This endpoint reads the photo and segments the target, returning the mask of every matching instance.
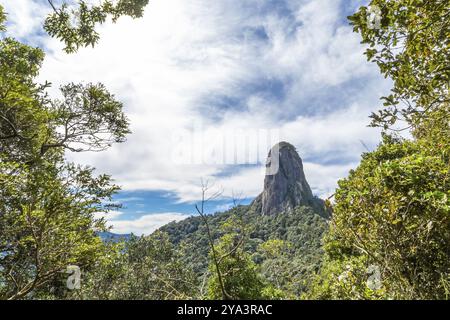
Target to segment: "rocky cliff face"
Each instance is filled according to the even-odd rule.
[[[324,212],[323,205],[323,201],[313,196],[311,189],[304,174],[302,161],[294,146],[286,142],[280,142],[271,149],[269,153],[266,165],[266,174],[264,182],[264,191],[253,201],[252,208],[256,211],[264,215],[271,215],[283,212],[290,212],[296,207],[301,205],[310,206],[319,210],[321,214],[328,215]]]

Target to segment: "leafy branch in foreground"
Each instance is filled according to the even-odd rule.
[[[209,274],[209,277],[207,281],[208,299],[222,299],[224,300],[273,298],[278,297],[272,286],[265,282],[263,278],[260,274],[259,266],[253,261],[252,255],[245,246],[248,242],[251,231],[249,226],[241,215],[233,214],[215,228],[219,228],[221,237],[217,239],[214,236],[212,227],[205,211],[205,207],[209,201],[216,199],[223,193],[220,190],[208,195],[208,191],[212,188],[208,183],[202,181],[202,196],[200,204],[195,206],[197,212],[204,223],[209,250],[210,263],[205,276]],[[234,208],[238,208],[240,200],[236,198],[233,192],[233,202]],[[234,212],[232,208],[229,212]]]
[[[214,192],[211,196],[207,196],[207,193],[211,186],[208,186],[208,182],[202,182],[201,191],[202,195],[200,207],[199,205],[195,205],[197,212],[202,219],[206,227],[208,242],[210,247],[212,259],[220,288],[222,299],[226,300],[230,300],[231,296],[227,292],[224,283],[222,272],[220,267],[220,263],[218,253],[216,249],[207,217],[205,211],[205,205],[210,201],[217,198],[221,195],[221,191]]]
[[[50,111],[52,115],[52,124],[54,127],[54,137],[47,137],[41,147],[41,155],[51,148],[60,147],[78,152],[83,151],[101,151],[111,146],[114,142],[119,143],[125,141],[125,136],[130,133],[128,126],[128,121],[122,111],[122,103],[118,102],[106,89],[103,84],[90,84],[86,85],[78,84],[68,84],[61,88],[64,99],[61,101],[56,101],[52,102]]]
[[[101,211],[107,212],[111,208],[104,204],[118,188],[112,184],[108,176],[92,177],[92,170],[71,165],[42,164],[32,168],[7,162],[0,162],[0,169],[0,238],[0,299],[19,299],[34,295],[34,291],[43,286],[65,270],[68,265],[75,264],[82,267],[92,264],[101,254],[103,248],[100,238],[94,233],[105,229],[104,220],[94,220],[94,213]]]
[[[351,171],[349,177],[339,182],[331,227],[325,242],[326,262],[318,281],[312,290],[314,298],[366,299],[377,298],[412,299],[448,299],[450,295],[450,205],[450,125],[448,120],[449,108],[447,104],[423,121],[416,140],[410,141],[389,136],[385,136],[377,150],[363,155],[363,160],[357,169]],[[373,290],[368,287],[366,269],[372,265],[380,269],[382,287]],[[342,274],[346,274],[346,281],[340,281]]]
[[[450,112],[449,88],[450,80],[450,2],[443,0],[371,0],[370,6],[379,7],[381,16],[380,26],[375,28],[367,23],[369,9],[363,6],[355,15],[349,17],[354,29],[362,35],[363,43],[370,45],[366,52],[369,60],[377,63],[383,75],[393,80],[392,95],[382,98],[385,102],[382,110],[372,115],[372,125],[388,129],[396,130],[397,121],[405,121],[412,138],[408,139],[384,133],[382,141],[376,150],[363,154],[362,161],[356,169],[351,171],[348,177],[339,181],[330,229],[324,244],[326,257],[320,273],[308,297],[326,299],[449,299],[450,293],[450,126],[449,118]],[[370,286],[368,270],[379,270],[379,286]]]
[[[44,57],[43,52],[39,49],[30,47],[10,38],[0,41],[0,150],[11,160],[31,163],[41,158],[50,150],[95,151],[100,151],[105,149],[115,142],[124,142],[126,134],[130,133],[128,126],[128,121],[122,111],[122,104],[101,84],[69,84],[61,87],[63,100],[52,100],[48,98],[46,91],[50,84],[40,85],[35,81]]]
[[[169,241],[168,234],[156,230],[152,235],[139,237],[132,235],[130,239],[122,243],[107,243],[108,255],[101,256],[99,260],[89,266],[84,274],[82,290],[67,293],[65,297],[71,299],[146,299],[169,300],[197,298],[198,290],[198,282],[190,268],[180,261],[180,253]]]
[[[123,0],[111,1],[107,0],[101,1],[96,5],[90,5],[87,1],[79,0],[76,5],[72,4],[65,0],[58,6],[55,0],[47,0],[53,11],[46,19],[44,24],[44,28],[50,36],[55,37],[64,42],[65,46],[64,50],[68,53],[76,52],[80,47],[93,46],[97,43],[100,37],[96,29],[97,25],[103,24],[109,16],[113,22],[117,21],[120,16],[128,16],[134,18],[138,18],[142,17],[145,6],[148,4],[149,0]]]
[[[45,54],[42,50],[28,46],[10,38],[1,38],[0,43],[0,299],[22,299],[38,297],[43,289],[56,281],[70,264],[86,269],[103,256],[109,254],[96,232],[106,230],[105,220],[96,218],[96,213],[107,213],[118,206],[111,204],[111,197],[119,189],[108,175],[94,176],[93,169],[67,163],[64,158],[65,151],[103,150],[114,142],[123,142],[128,131],[128,122],[122,111],[122,104],[100,84],[77,85],[72,84],[62,87],[63,100],[50,100],[47,94],[48,83],[39,84],[35,81]],[[3,31],[4,13],[0,5],[0,26]]]
[[[383,75],[393,80],[392,92],[389,96],[383,97],[384,107],[377,112],[372,114],[372,126],[380,126],[386,129],[393,129],[398,120],[406,122],[406,129],[446,103],[450,101],[449,91],[450,81],[450,57],[449,53],[450,39],[450,2],[446,0],[372,0],[368,7],[362,6],[359,11],[349,18],[354,30],[362,35],[362,43],[369,45],[365,53],[368,60],[376,63]],[[376,28],[368,24],[369,10],[374,7],[379,8],[381,16],[380,27]]]

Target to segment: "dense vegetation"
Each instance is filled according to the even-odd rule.
[[[49,35],[57,38],[64,42],[65,46],[64,50],[68,53],[76,52],[80,47],[93,46],[99,41],[99,35],[96,29],[97,25],[104,23],[109,16],[114,23],[120,16],[129,16],[133,18],[137,18],[142,17],[144,9],[149,1],[147,0],[118,0],[114,1],[108,0],[97,1],[95,5],[90,4],[82,0],[78,1],[76,6],[65,1],[59,6],[60,1],[51,0],[47,0],[53,11],[46,19],[44,23],[44,28]]]
[[[305,292],[313,275],[319,269],[322,257],[321,240],[327,228],[327,220],[318,214],[311,207],[298,207],[291,213],[282,213],[271,216],[263,216],[252,211],[249,206],[240,206],[222,213],[218,213],[208,217],[214,239],[223,247],[223,242],[229,241],[230,234],[245,234],[245,240],[240,248],[256,264],[255,268],[265,282],[279,290],[278,295],[293,298]],[[161,231],[167,232],[171,240],[175,245],[184,248],[185,253],[182,259],[201,277],[207,269],[209,248],[206,227],[199,216],[195,216],[176,223],[171,223],[161,228]],[[230,220],[237,230],[230,230]]]
[[[316,298],[381,298],[440,299],[449,298],[450,290],[450,217],[450,198],[449,149],[450,141],[448,116],[450,109],[433,117],[434,128],[423,132],[424,136],[414,141],[406,141],[386,136],[376,151],[365,154],[359,167],[350,173],[348,178],[340,181],[336,196],[336,202],[330,233],[326,236],[325,248],[327,255],[327,260],[312,296]],[[380,287],[368,288],[367,279],[370,265],[377,269],[380,277]],[[345,279],[338,280],[345,271]],[[446,131],[441,131],[442,126],[446,126]]]
[[[360,165],[345,179],[339,181],[331,229],[325,241],[326,261],[311,294],[311,298],[351,298],[368,299],[372,298],[421,299],[448,299],[450,295],[450,112],[449,104],[450,68],[450,5],[448,1],[432,0],[395,1],[373,0],[370,5],[377,5],[381,12],[380,28],[371,28],[367,23],[367,8],[363,7],[350,19],[356,31],[361,33],[363,40],[369,47],[366,52],[368,59],[377,63],[382,73],[394,81],[391,95],[383,98],[384,105],[379,112],[372,115],[372,125],[384,128],[383,140],[375,151],[364,154]],[[396,135],[399,122],[413,136],[409,140]],[[368,281],[368,274],[379,278],[378,284]]]
[[[104,243],[104,254],[98,256],[97,260],[83,268],[83,284],[80,290],[68,290],[65,283],[66,275],[60,275],[34,292],[33,298],[63,299],[222,299],[221,291],[210,253],[204,224],[197,215],[178,223],[171,223],[149,236],[135,237],[119,242],[112,241]],[[209,216],[218,255],[223,257],[220,263],[226,289],[230,299],[268,299],[295,298],[306,292],[320,266],[322,256],[321,241],[323,234],[327,229],[327,221],[315,213],[308,207],[298,207],[293,213],[274,216],[258,216],[251,212],[248,206],[241,206],[225,212]]]
[[[378,65],[382,74],[393,80],[392,94],[383,98],[383,106],[372,114],[372,125],[383,128],[382,140],[376,150],[363,154],[361,162],[339,185],[333,202],[326,202],[334,211],[329,222],[310,207],[298,207],[293,212],[267,216],[258,215],[246,206],[239,206],[227,212],[192,218],[168,225],[152,235],[117,243],[101,241],[98,233],[106,230],[104,220],[94,218],[95,212],[107,212],[116,206],[109,201],[118,188],[108,175],[96,175],[94,169],[66,162],[64,152],[102,151],[114,143],[124,142],[129,129],[121,104],[102,84],[67,84],[61,87],[61,100],[50,99],[47,94],[49,83],[38,83],[36,79],[44,57],[43,51],[4,36],[6,15],[0,7],[0,132],[0,299],[62,298],[73,299],[160,299],[198,298],[223,299],[257,298],[370,299],[448,299],[450,295],[450,53],[450,3],[445,0],[372,0],[370,4],[379,8],[380,23],[375,27],[367,22],[369,8],[363,6],[350,19],[355,31],[361,34],[368,59]],[[54,11],[43,24],[47,32],[63,41],[67,52],[72,53],[82,46],[94,45],[99,38],[94,28],[109,16],[115,20],[122,15],[140,17],[147,0],[125,0],[116,2],[100,1],[98,6],[91,7],[80,1],[75,9],[65,6],[57,7],[50,1]],[[79,290],[67,291],[65,269],[73,265],[83,268],[83,284]],[[77,25],[72,25],[73,15],[81,16]],[[408,133],[406,138],[399,135],[399,131]]]
[[[112,194],[118,190],[108,175],[95,175],[93,169],[66,162],[63,155],[66,150],[77,152],[105,150],[113,143],[123,142],[129,132],[127,119],[122,110],[122,104],[101,84],[68,84],[61,87],[61,100],[50,99],[47,94],[49,83],[38,83],[36,79],[44,57],[43,50],[23,44],[12,38],[2,36],[0,43],[0,279],[0,299],[19,299],[35,297],[40,290],[59,277],[69,266],[88,267],[110,252],[95,232],[105,230],[104,221],[93,218],[95,212],[107,212],[116,206],[110,202]],[[0,30],[5,31],[6,14],[0,5]],[[82,27],[77,34],[85,33]]]

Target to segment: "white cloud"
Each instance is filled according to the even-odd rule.
[[[96,212],[94,215],[95,218],[98,219],[103,218],[106,220],[113,220],[122,215],[123,215],[123,212],[119,211],[110,211],[106,213],[104,212]]]
[[[120,203],[137,202],[144,200],[144,198],[140,197],[120,197],[115,200]]]
[[[133,220],[117,220],[109,221],[109,225],[111,226],[114,233],[123,234],[133,233],[139,236],[143,234],[150,234],[157,229],[166,224],[173,221],[179,221],[184,219],[188,217],[188,215],[180,213],[172,212],[168,212],[166,213],[159,213],[147,214],[142,216],[137,219]]]
[[[43,5],[42,1],[22,0],[6,0],[1,3],[7,14],[7,24],[8,32],[18,38],[24,38],[31,35],[36,38],[40,38],[39,32],[42,30],[43,17],[51,11],[50,7],[46,5]]]
[[[311,187],[312,187],[313,193],[323,199],[327,198],[334,194],[334,187],[336,186],[336,182],[343,177],[347,176],[348,172],[357,165],[357,162],[343,165],[328,165],[326,166],[313,163],[304,162],[304,168],[306,172],[306,177]]]
[[[378,131],[366,127],[370,111],[378,105],[378,97],[387,91],[387,84],[378,73],[376,67],[366,62],[358,35],[352,32],[351,27],[342,24],[342,0],[320,0],[286,1],[286,14],[281,14],[266,1],[151,0],[142,19],[121,18],[116,24],[107,23],[100,28],[101,40],[95,48],[85,48],[74,54],[68,55],[62,52],[62,43],[35,33],[39,21],[43,21],[48,8],[45,2],[6,0],[6,8],[11,14],[11,33],[26,38],[31,43],[44,43],[47,55],[40,77],[53,83],[52,94],[57,96],[57,86],[69,82],[102,82],[124,103],[133,133],[126,142],[101,153],[67,154],[70,159],[97,167],[99,171],[109,173],[126,189],[163,190],[173,192],[183,201],[197,200],[200,194],[199,183],[201,177],[214,180],[225,189],[224,197],[229,197],[234,190],[250,197],[257,195],[262,189],[263,174],[260,168],[239,166],[233,170],[228,166],[209,164],[178,164],[173,160],[174,134],[181,131],[191,133],[196,125],[204,127],[204,136],[212,137],[214,131],[274,129],[280,131],[280,139],[289,141],[297,147],[302,158],[308,159],[305,169],[311,185],[320,195],[332,193],[338,178],[343,177],[364,150],[359,140],[371,146],[378,142]],[[263,81],[283,84],[280,96],[274,99],[270,88],[255,90]],[[131,222],[124,222],[117,228],[138,228],[137,224],[152,224],[144,218]],[[221,97],[232,97],[230,105],[226,108],[221,105]],[[331,155],[344,164],[322,161]],[[354,84],[362,88],[356,92],[349,90]],[[264,157],[270,146],[258,152]]]

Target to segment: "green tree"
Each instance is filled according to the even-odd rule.
[[[260,299],[266,297],[266,291],[270,292],[259,273],[259,268],[253,260],[251,254],[245,250],[244,244],[249,234],[240,217],[232,216],[221,225],[221,230],[223,235],[214,245],[214,257],[211,249],[210,258],[209,272],[211,276],[208,280],[208,294],[207,298],[212,299]]]
[[[80,0],[75,4],[70,1],[65,1],[47,0],[54,12],[47,17],[44,24],[44,28],[50,36],[55,37],[64,42],[65,46],[64,50],[68,53],[76,52],[80,47],[93,46],[99,41],[99,35],[96,29],[97,25],[104,23],[109,16],[114,23],[122,16],[128,16],[134,18],[142,17],[145,6],[148,4],[149,0],[122,0],[112,1],[108,0],[100,1],[95,5],[88,4],[88,1]]]
[[[82,290],[71,295],[71,298],[96,299],[152,299],[157,300],[190,299],[198,297],[198,284],[193,272],[180,260],[180,253],[169,241],[167,234],[158,231],[149,236],[135,237],[121,244],[107,244],[113,248],[112,254],[105,256],[95,264],[91,268],[84,276]]]
[[[365,154],[359,167],[350,173],[349,178],[339,181],[331,227],[325,243],[328,265],[325,270],[330,273],[324,277],[338,279],[345,265],[359,264],[364,269],[354,270],[354,298],[370,298],[376,295],[387,298],[428,299],[438,299],[449,298],[450,290],[450,150],[450,129],[447,116],[450,111],[448,107],[435,114],[430,114],[428,119],[422,123],[418,139],[411,141],[385,136],[383,141],[376,151]],[[383,286],[379,292],[373,292],[367,288],[365,271],[371,264],[380,268]],[[324,294],[342,298],[350,295],[338,296],[341,284],[334,282]]]
[[[295,295],[292,287],[294,279],[293,270],[295,269],[294,262],[294,256],[291,243],[278,239],[272,239],[261,243],[258,247],[258,252],[263,262],[259,265],[260,273],[264,280],[271,285],[265,290],[272,298],[275,297],[294,299]]]
[[[45,94],[45,89],[48,84],[41,85],[36,83],[35,79],[38,74],[44,55],[40,49],[30,47],[10,38],[5,38],[0,41],[0,150],[4,158],[7,157],[9,160],[23,162],[30,160],[42,144],[42,135],[45,130],[45,123],[49,115],[43,105],[48,102],[47,98]]]
[[[96,261],[102,251],[102,242],[95,232],[105,229],[103,221],[94,219],[94,212],[109,210],[102,202],[110,199],[111,194],[117,190],[116,186],[110,184],[110,178],[106,176],[92,177],[92,169],[66,165],[62,168],[51,163],[32,168],[1,162],[0,167],[0,183],[2,187],[0,193],[0,252],[2,252],[0,262],[0,299],[18,299],[33,296],[33,292],[56,277],[71,264],[83,268]]]
[[[350,18],[356,32],[362,33],[363,43],[370,45],[366,52],[369,60],[377,63],[382,74],[393,79],[392,95],[383,98],[385,107],[372,115],[372,125],[383,127],[387,132],[399,120],[405,120],[412,138],[406,139],[384,133],[382,142],[375,151],[364,154],[359,167],[351,171],[349,177],[340,181],[335,197],[334,211],[329,234],[325,238],[326,259],[320,274],[311,291],[310,297],[320,298],[367,299],[389,298],[406,299],[448,299],[450,295],[450,168],[449,76],[450,72],[449,47],[450,3],[446,1],[402,0],[398,1],[374,0],[370,2],[371,9],[363,7]],[[375,9],[381,19],[378,27],[368,22],[369,12]],[[373,287],[373,270],[378,270],[379,284]]]
[[[119,189],[107,175],[94,176],[93,169],[64,162],[64,150],[80,151],[103,150],[114,142],[122,142],[128,132],[128,122],[122,111],[122,104],[100,84],[76,85],[72,84],[62,87],[63,101],[50,100],[46,93],[49,83],[39,84],[35,81],[45,54],[40,49],[30,47],[10,38],[2,38],[0,44],[0,299],[16,299],[32,297],[51,282],[71,264],[84,269],[105,254],[105,247],[95,232],[105,230],[104,219],[94,219],[95,212],[106,212],[118,206],[110,204],[111,196]],[[5,18],[3,9],[0,5],[0,24],[3,31]]]
[[[219,262],[219,266],[223,281],[224,287],[229,299],[260,299],[264,297],[264,291],[265,285],[258,272],[258,268],[251,258],[251,255],[240,247],[235,249],[237,245],[236,234],[225,234],[216,245],[216,251],[220,258]],[[208,299],[223,299],[223,297],[219,282],[215,264],[211,263],[209,269],[211,276],[208,281]]]
[[[41,158],[50,150],[55,150],[60,153],[66,149],[73,151],[99,151],[108,147],[114,142],[124,142],[125,135],[129,133],[127,120],[122,112],[122,104],[115,99],[102,84],[69,84],[61,87],[63,101],[49,99],[46,90],[50,84],[39,85],[35,80],[44,57],[42,50],[22,44],[11,38],[6,38],[0,41],[0,149],[4,158],[29,164]]]
[[[384,107],[377,112],[372,114],[372,125],[390,128],[399,120],[406,121],[407,128],[413,123],[421,119],[450,101],[449,91],[450,79],[450,61],[449,56],[450,36],[450,3],[446,0],[371,0],[369,6],[362,6],[359,11],[349,18],[355,30],[361,34],[363,43],[369,45],[365,53],[368,60],[376,63],[384,76],[393,80],[392,94],[384,98]]]

